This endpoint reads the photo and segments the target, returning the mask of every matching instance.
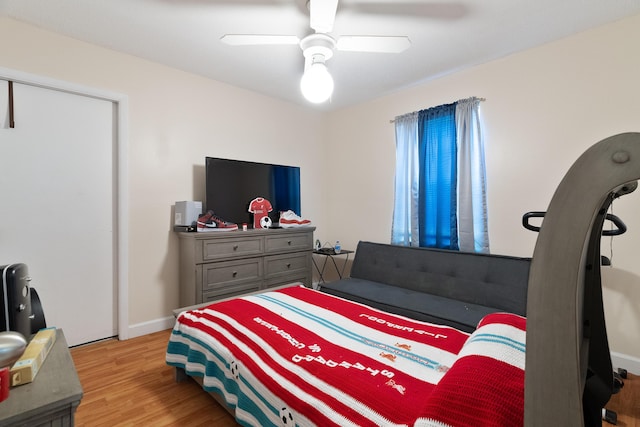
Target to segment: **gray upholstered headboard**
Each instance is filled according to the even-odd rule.
[[[424,248],[398,246],[361,241],[358,245],[351,271],[351,277],[374,281],[476,304],[493,307],[525,316],[530,259],[498,255],[480,254]]]

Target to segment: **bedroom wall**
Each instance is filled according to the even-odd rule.
[[[409,88],[387,97],[324,115],[317,112],[143,60],[84,43],[0,17],[0,38],[13,41],[0,44],[0,66],[126,94],[130,100],[129,157],[129,230],[129,317],[131,328],[154,329],[156,320],[165,318],[178,303],[177,242],[170,229],[174,201],[203,198],[202,167],[204,155],[296,164],[302,166],[303,210],[319,226],[315,236],[328,243],[340,239],[343,248],[354,248],[359,239],[389,242],[393,195],[394,143],[393,125],[388,121],[397,115],[475,95],[488,98],[482,106],[486,127],[491,247],[494,253],[531,256],[537,235],[522,228],[519,222],[524,211],[545,209],[560,179],[576,158],[589,146],[603,138],[623,131],[640,131],[637,78],[640,68],[636,40],[640,39],[640,16],[625,20]],[[613,212],[625,219],[630,231],[612,241],[614,268],[604,270],[605,301],[612,349],[640,363],[640,266],[633,260],[640,232],[640,194],[632,194],[615,203]],[[247,116],[253,116],[252,127],[244,124]]]
[[[323,227],[323,217],[324,137],[324,116],[315,111],[133,57],[71,39],[5,18],[0,18],[0,39],[12,41],[0,44],[0,66],[28,73],[125,94],[129,101],[129,322],[132,329],[140,332],[157,330],[159,319],[171,318],[171,310],[178,308],[178,240],[171,230],[173,222],[172,209],[174,202],[180,200],[202,200],[204,196],[204,156],[213,156],[296,165],[301,166],[302,212]]]
[[[329,226],[332,240],[340,239],[344,248],[354,247],[360,239],[389,243],[392,212],[395,151],[394,126],[389,121],[397,115],[473,96],[487,98],[481,107],[486,127],[486,151],[490,242],[493,253],[526,256],[532,255],[537,235],[521,227],[521,216],[528,211],[546,209],[555,189],[570,166],[589,146],[613,134],[630,131],[640,132],[640,83],[640,58],[637,54],[640,37],[640,15],[431,81],[383,98],[330,114],[328,143],[334,155],[329,159],[332,167],[342,172],[328,186]],[[640,369],[640,267],[636,259],[640,233],[640,191],[615,201],[613,211],[627,223],[627,234],[603,241],[603,254],[608,255],[613,251],[613,268],[605,268],[603,281],[607,321],[612,351],[626,356]]]

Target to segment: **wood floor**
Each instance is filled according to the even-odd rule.
[[[233,418],[193,381],[175,382],[173,369],[164,363],[164,354],[171,331],[164,331],[125,341],[110,340],[70,349],[84,390],[84,396],[76,413],[76,426],[106,427],[121,426],[201,426],[226,427],[237,426]],[[606,408],[618,412],[618,427],[640,427],[640,377],[630,375],[621,392],[613,396]],[[603,422],[603,426],[611,425]]]
[[[617,425],[623,427],[640,427],[640,376],[633,375],[629,374],[629,377],[624,382],[624,386],[619,393],[613,395],[606,408],[617,412],[618,420]],[[612,425],[603,421],[603,427]]]
[[[145,426],[205,426],[226,427],[237,426],[232,416],[220,406],[192,380],[176,383],[174,379],[174,369],[165,364],[164,357],[170,331],[164,331],[124,341],[110,340],[70,349],[85,394],[76,413],[75,425],[80,427]]]

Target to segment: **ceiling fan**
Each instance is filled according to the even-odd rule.
[[[380,36],[346,35],[335,38],[330,35],[333,29],[338,4],[338,0],[307,0],[310,17],[310,26],[315,32],[301,39],[294,35],[235,34],[227,34],[221,37],[221,41],[230,45],[299,45],[303,52],[305,63],[304,73],[300,82],[301,90],[306,99],[314,103],[321,103],[329,99],[333,91],[333,79],[328,70],[325,62],[331,58],[334,50],[366,52],[398,53],[407,49],[411,43],[407,36]]]

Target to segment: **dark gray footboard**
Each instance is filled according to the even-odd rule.
[[[624,194],[633,190],[640,175],[640,133],[625,133],[608,138],[592,146],[572,166],[558,187],[547,210],[536,245],[531,264],[528,289],[525,391],[525,423],[526,427],[555,425],[570,426],[584,426],[582,397],[584,391],[592,341],[604,337],[604,349],[608,350],[603,317],[601,325],[597,324],[599,316],[593,312],[593,305],[601,302],[599,246],[600,230],[595,230],[594,225],[601,226],[602,208],[615,193]],[[598,248],[592,247],[595,240]]]

